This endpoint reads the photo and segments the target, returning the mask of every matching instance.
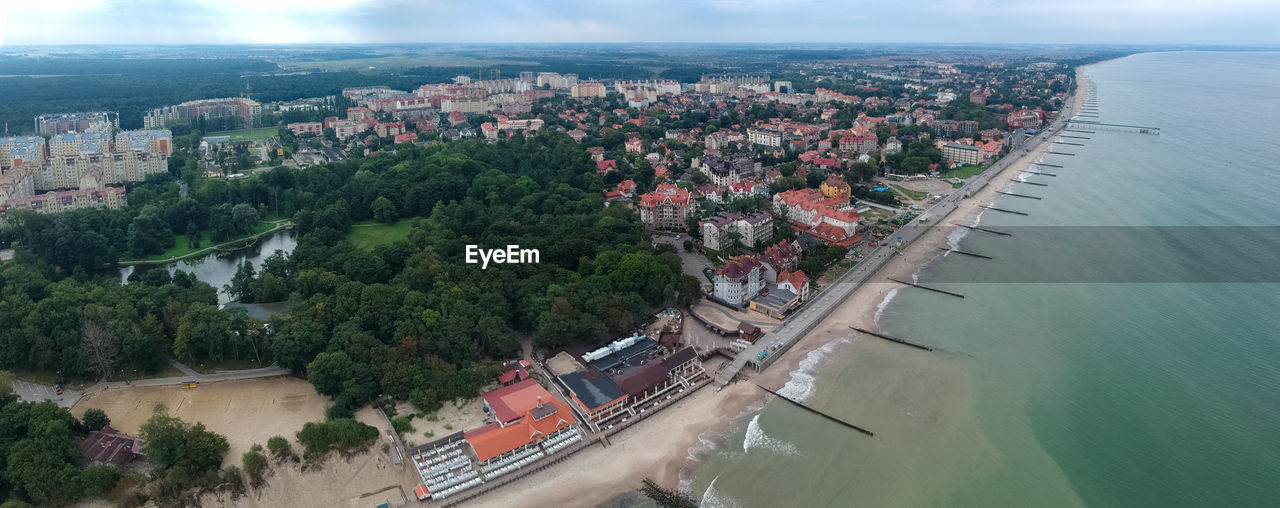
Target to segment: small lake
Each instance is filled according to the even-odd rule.
[[[286,255],[292,252],[297,243],[292,230],[284,230],[264,238],[253,245],[232,253],[219,256],[212,254],[199,258],[194,258],[163,265],[142,265],[119,268],[121,283],[127,283],[130,275],[136,270],[145,270],[167,269],[171,275],[179,269],[195,275],[198,279],[211,285],[218,290],[219,303],[225,305],[231,301],[231,297],[222,290],[224,286],[229,285],[239,265],[248,260],[254,267],[256,272],[260,272],[263,261],[277,250],[284,251]]]

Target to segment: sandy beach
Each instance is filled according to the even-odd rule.
[[[477,504],[511,506],[561,505],[597,505],[638,487],[642,478],[649,477],[674,488],[680,480],[681,470],[693,464],[689,452],[702,438],[711,439],[728,429],[749,407],[762,401],[765,394],[751,383],[737,382],[718,392],[711,388],[704,389],[615,437],[609,448],[591,448],[551,468],[474,500]],[[1051,143],[1046,141],[1014,159],[1011,164],[975,195],[960,202],[956,210],[943,221],[939,222],[881,269],[876,280],[884,280],[885,276],[908,280],[930,261],[936,258],[957,224],[973,224],[985,204],[989,205],[1008,184],[1049,149]],[[829,316],[766,371],[752,379],[754,383],[773,388],[783,386],[808,354],[833,340],[851,335],[850,325],[875,330],[877,309],[892,290],[903,286],[890,282],[870,282],[861,286]],[[1075,94],[1073,110],[1082,104],[1086,95],[1082,88]],[[551,489],[538,487],[553,484],[575,486],[571,489]],[[1077,70],[1078,83],[1084,83],[1084,67]]]

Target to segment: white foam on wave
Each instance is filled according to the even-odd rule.
[[[954,249],[960,249],[960,241],[967,236],[970,230],[968,228],[954,227],[948,236],[947,241],[949,248]],[[950,252],[944,252],[944,255],[948,255]]]
[[[882,301],[877,305],[877,309],[874,315],[873,320],[876,324],[878,326],[881,317],[884,311],[898,293],[900,287],[896,287],[888,292]]]
[[[748,452],[753,448],[763,449],[784,455],[791,456],[795,456],[799,455],[799,451],[794,444],[771,437],[767,435],[759,423],[760,414],[758,414],[749,422],[744,439],[743,446],[744,452]]]
[[[718,476],[711,481],[702,497],[701,506],[705,508],[742,508],[742,503],[735,499],[715,489],[714,485],[719,476]]]
[[[778,390],[779,394],[796,401],[805,401],[811,396],[815,388],[816,376],[816,371],[819,365],[826,356],[833,352],[841,345],[849,341],[847,336],[831,341],[821,347],[809,352],[799,363],[797,368],[790,373],[790,378],[786,384]]]

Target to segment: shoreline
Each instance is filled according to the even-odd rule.
[[[474,500],[488,504],[517,506],[554,505],[598,505],[637,489],[644,478],[650,478],[669,488],[680,485],[701,460],[695,456],[695,448],[705,439],[715,440],[743,419],[751,407],[765,401],[765,392],[751,385],[758,384],[776,389],[786,384],[810,353],[838,339],[851,336],[850,325],[878,331],[877,314],[893,290],[904,286],[890,282],[866,282],[853,291],[833,312],[780,357],[766,372],[752,376],[751,382],[730,383],[720,391],[701,390],[612,439],[613,444],[607,448],[594,447],[578,453],[576,457]],[[973,222],[1007,185],[1049,150],[1055,133],[1022,155],[1016,156],[1009,165],[972,196],[961,200],[943,224],[936,224],[878,270],[877,275],[906,279],[914,276],[932,261],[944,255],[938,248],[946,245],[957,224]],[[1091,65],[1076,68],[1077,88],[1071,98],[1073,111],[1078,110],[1086,95],[1084,75]],[[576,485],[572,492],[537,487],[550,483]]]

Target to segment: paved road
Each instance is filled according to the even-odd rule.
[[[61,407],[68,408],[72,406],[80,399],[82,392],[77,390],[65,389],[61,395],[56,394],[53,386],[19,380],[15,380],[12,386],[15,394],[19,396],[20,400],[27,402],[52,401]]]
[[[785,346],[768,354],[775,358],[810,331],[883,266],[896,253],[890,246],[880,245],[866,254],[855,267],[836,280],[832,285],[803,307],[776,329],[742,352],[716,375],[716,381],[719,386],[727,385],[747,363],[756,359],[760,353],[774,344],[781,342]],[[889,239],[894,242],[900,241],[907,246],[945,218],[956,209],[959,200],[971,191],[975,193],[1010,165],[1016,158],[1010,154],[997,162],[982,173],[971,178],[961,187],[933,206],[923,211],[930,216],[930,222],[923,224],[915,221],[897,230]],[[1057,120],[1030,138],[1022,146],[1034,146],[1055,136],[1066,126],[1067,115],[1065,109]],[[766,357],[764,365],[771,363],[772,358]]]

